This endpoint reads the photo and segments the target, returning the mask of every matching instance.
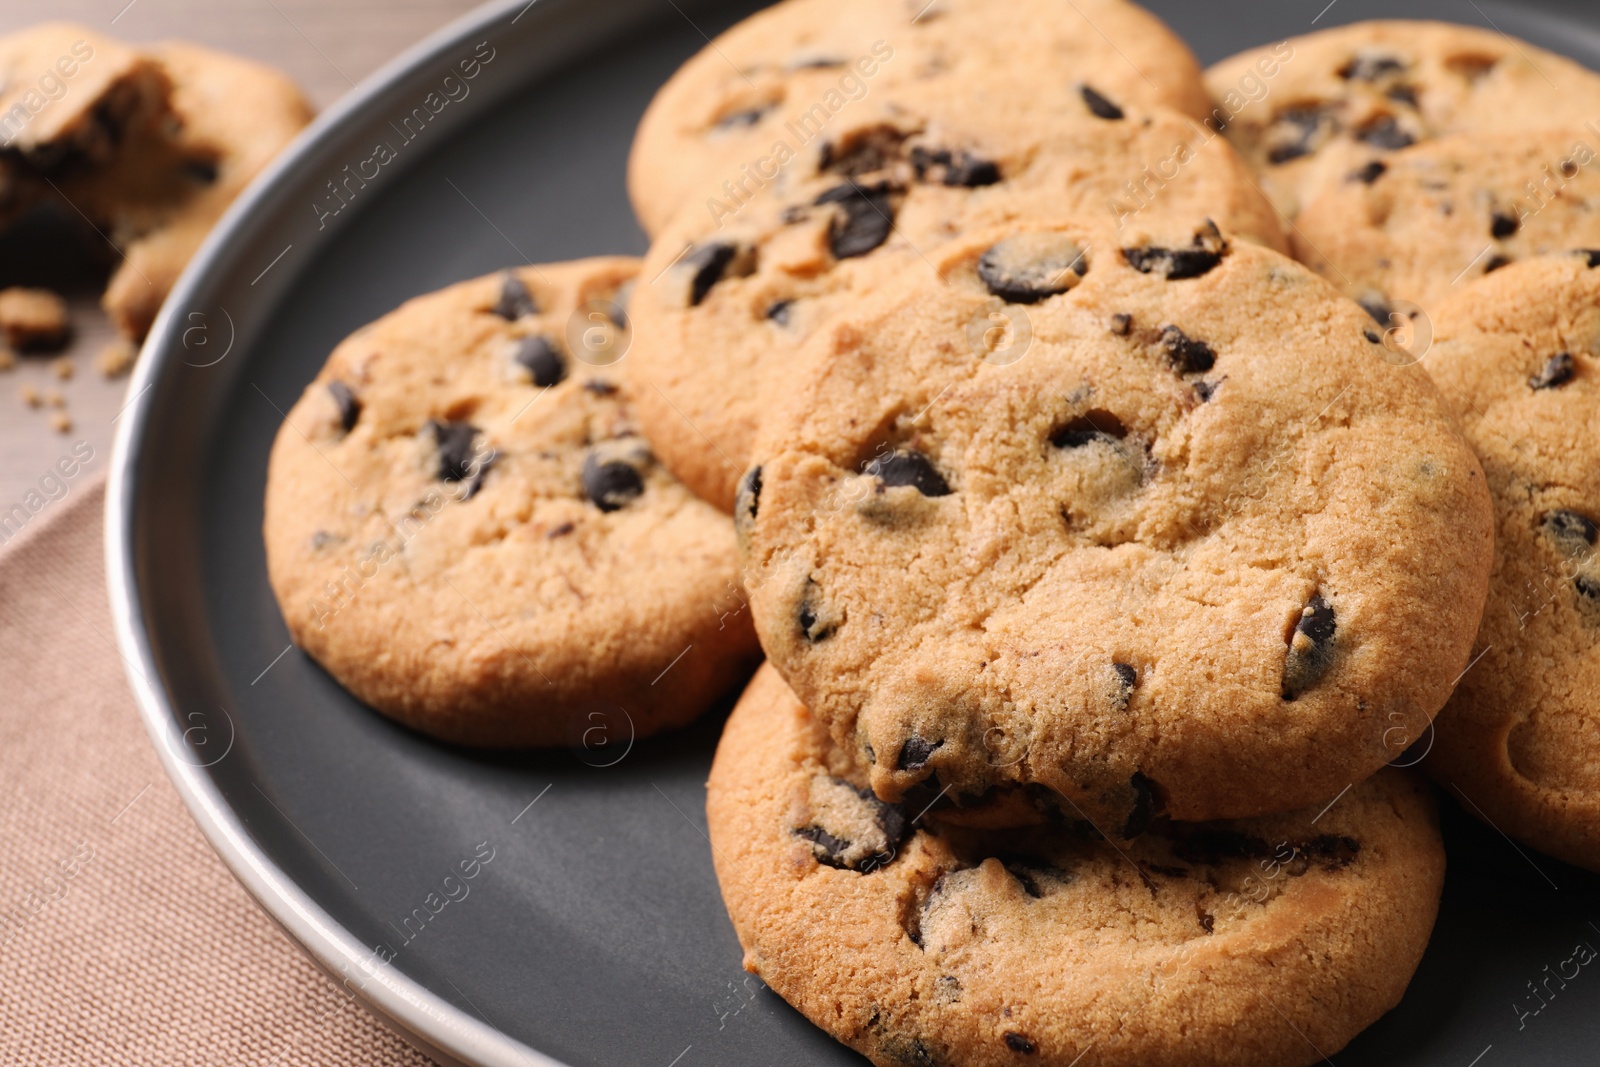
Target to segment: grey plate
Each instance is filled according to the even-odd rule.
[[[282,416],[340,338],[411,296],[509,264],[645,249],[624,195],[624,161],[635,122],[652,92],[683,59],[752,6],[669,0],[515,0],[488,6],[400,58],[328,114],[235,209],[188,272],[154,330],[129,391],[107,502],[108,561],[119,640],[148,730],[195,819],[234,873],[289,934],[365,1003],[438,1058],[479,1064],[658,1065],[861,1063],[739,970],[740,952],[719,900],[704,830],[703,786],[723,713],[671,738],[608,750],[496,759],[433,744],[363,709],[290,643],[266,582],[259,530],[267,451]],[[1591,1064],[1600,1021],[1600,975],[1550,980],[1580,941],[1600,948],[1600,879],[1515,847],[1445,803],[1452,868],[1436,938],[1403,1005],[1337,1055],[1339,1065]],[[1512,8],[1482,0],[1337,0],[1318,25],[1385,14],[1487,22],[1600,66],[1600,15],[1584,0],[1545,0]],[[1239,0],[1201,5],[1162,0],[1153,4],[1210,61],[1243,47],[1308,30],[1326,0]],[[402,124],[463,58],[494,52],[487,64],[410,138]],[[383,141],[396,153],[364,186],[350,179],[341,202],[329,193]],[[492,854],[468,881],[458,865]]]

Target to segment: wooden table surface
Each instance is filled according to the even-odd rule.
[[[293,77],[321,109],[401,50],[476,5],[477,0],[131,0],[0,0],[0,34],[46,20],[73,20],[98,33],[130,41],[181,38],[240,53],[275,65]],[[75,367],[71,380],[58,380],[50,358],[23,357],[13,370],[0,370],[0,518],[18,504],[60,496],[56,481],[46,480],[61,459],[92,449],[93,456],[67,488],[108,467],[115,418],[123,405],[127,376],[107,381],[94,369],[95,356],[114,335],[91,293],[72,298],[75,340],[65,354]],[[52,429],[49,408],[31,409],[20,398],[28,386],[40,392],[57,388],[64,396],[72,426],[66,434]],[[8,539],[6,527],[0,525],[0,544]]]

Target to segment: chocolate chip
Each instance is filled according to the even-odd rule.
[[[1549,357],[1539,373],[1528,379],[1529,387],[1535,390],[1541,390],[1559,387],[1571,381],[1575,375],[1575,360],[1571,353],[1563,352]]]
[[[932,149],[922,146],[913,146],[910,156],[918,180],[936,180],[947,186],[972,188],[995,184],[1002,179],[998,164],[978,157],[964,150]]]
[[[1176,325],[1167,325],[1162,328],[1161,341],[1164,352],[1175,370],[1180,374],[1201,373],[1211,370],[1215,365],[1216,352],[1205,342],[1190,338]]]
[[[1112,668],[1118,678],[1121,689],[1126,693],[1130,693],[1137,683],[1138,677],[1138,669],[1129,664],[1114,661]]]
[[[218,162],[214,159],[192,158],[184,161],[181,167],[183,174],[191,180],[204,185],[212,185],[218,180],[220,170]]]
[[[1110,412],[1095,409],[1073,418],[1052,433],[1050,439],[1051,444],[1059,448],[1076,448],[1085,446],[1099,440],[1113,442],[1127,437],[1126,427],[1119,418]]]
[[[585,380],[582,385],[583,389],[597,396],[612,396],[618,392],[619,388],[615,383],[597,378]]]
[[[887,455],[875,458],[866,465],[864,473],[877,479],[885,487],[912,486],[926,497],[939,497],[951,494],[949,485],[927,456],[916,450],[907,449],[893,451]]]
[[[1311,154],[1317,149],[1320,135],[1334,124],[1332,117],[1324,108],[1312,106],[1289,108],[1277,115],[1268,131],[1268,137],[1273,143],[1268,152],[1268,163],[1279,165]]]
[[[527,287],[514,273],[506,272],[502,276],[501,291],[492,312],[510,322],[522,317],[538,314],[537,304]]]
[[[894,208],[887,183],[868,186],[849,183],[828,189],[813,202],[818,205],[837,204],[840,210],[830,224],[829,235],[830,250],[836,259],[845,259],[865,255],[883,244],[892,230]]]
[[[1081,98],[1091,113],[1101,119],[1114,121],[1123,119],[1125,115],[1123,110],[1104,96],[1086,84],[1079,86]]]
[[[853,177],[882,170],[901,155],[901,150],[906,134],[892,127],[883,125],[854,133],[846,142],[825,144],[821,149],[820,171]]]
[[[1125,337],[1130,334],[1133,320],[1132,314],[1118,313],[1112,316],[1109,325],[1110,332],[1116,336]]]
[[[1140,772],[1135,772],[1130,778],[1129,785],[1133,792],[1133,803],[1122,829],[1121,836],[1125,839],[1132,839],[1145,832],[1149,827],[1155,816],[1158,805],[1158,800],[1153,782]]]
[[[769,320],[777,323],[782,326],[787,326],[790,322],[790,313],[794,304],[794,300],[780,300],[770,305],[765,312],[765,317]]]
[[[823,865],[865,874],[881,868],[892,860],[911,829],[901,809],[877,799],[870,790],[858,789],[839,779],[826,779],[823,787],[832,800],[833,814],[840,816],[839,822],[830,828],[817,821],[794,831],[797,836],[811,843],[814,857]],[[882,841],[852,841],[844,834],[855,833],[868,826],[875,830]]]
[[[1008,1048],[1015,1052],[1027,1055],[1031,1055],[1037,1052],[1037,1046],[1031,1039],[1020,1033],[1013,1031],[1006,1031],[1003,1035],[1004,1041]]]
[[[576,528],[574,523],[569,521],[560,524],[549,531],[546,535],[547,539],[553,540],[567,535],[573,532]]]
[[[1022,233],[1003,240],[985,250],[978,262],[977,272],[990,293],[1010,303],[1032,304],[1067,291],[1076,286],[1089,269],[1085,253],[1077,242],[1062,233]]]
[[[1386,328],[1392,325],[1393,310],[1386,300],[1380,295],[1373,293],[1365,293],[1357,301],[1373,320]]]
[[[1385,150],[1398,150],[1412,145],[1415,141],[1413,135],[1407,131],[1391,116],[1381,116],[1355,131],[1357,139],[1374,147]]]
[[[1491,273],[1511,264],[1512,260],[1508,257],[1501,254],[1496,254],[1486,261],[1484,268],[1484,275]]]
[[[1370,185],[1386,173],[1388,167],[1383,161],[1372,161],[1349,175],[1349,180]]]
[[[1600,267],[1600,250],[1586,249],[1575,250],[1573,254],[1584,257],[1587,267],[1592,268]]]
[[[915,771],[923,768],[933,753],[944,744],[943,740],[932,742],[914,734],[903,743],[897,756],[895,770]]]
[[[802,70],[831,69],[843,67],[847,61],[838,57],[830,55],[811,55],[797,57],[793,59],[786,65],[786,69],[793,71]]]
[[[345,432],[349,432],[356,425],[362,410],[362,403],[347,384],[339,380],[333,380],[328,383],[327,388],[337,406],[341,427]]]
[[[1388,54],[1367,52],[1357,56],[1337,71],[1341,79],[1365,82],[1376,82],[1388,76],[1403,72],[1407,66],[1400,58]]]
[[[1021,886],[1027,895],[1036,899],[1042,899],[1046,894],[1046,888],[1049,883],[1065,884],[1071,880],[1065,872],[1050,865],[1038,863],[1030,859],[1002,859],[1002,864],[1005,869]]]
[[[1142,273],[1162,275],[1169,280],[1183,280],[1203,276],[1221,263],[1228,250],[1227,244],[1213,225],[1196,234],[1192,246],[1185,248],[1169,248],[1154,246],[1123,249],[1124,257],[1131,266]]]
[[[1574,584],[1578,592],[1583,596],[1589,599],[1600,600],[1600,581],[1585,575],[1580,575],[1574,578]]]
[[[834,620],[830,617],[825,617],[816,597],[820,593],[814,580],[808,580],[796,616],[798,625],[803,637],[810,643],[817,643],[832,635],[835,628]]]
[[[753,256],[742,254],[745,250],[734,243],[715,241],[694,247],[679,260],[678,268],[691,271],[687,305],[696,306],[702,302],[713,286],[730,273],[736,276],[746,276],[754,271]]]
[[[1214,934],[1214,929],[1215,919],[1212,914],[1201,909],[1197,906],[1197,915],[1200,927],[1208,934]]]
[[[741,479],[737,487],[734,512],[735,526],[745,531],[752,525],[757,515],[762,484],[762,467],[756,466],[748,471]]]
[[[459,498],[464,501],[472,498],[481,488],[496,457],[493,453],[480,459],[474,446],[479,429],[463,421],[430,420],[426,425],[434,437],[438,451],[438,478],[448,482],[466,482],[465,490]]]
[[[773,109],[769,107],[759,106],[734,111],[718,119],[715,124],[715,128],[719,130],[725,130],[751,127],[756,125]]]
[[[566,366],[555,344],[549,337],[542,335],[530,335],[519,340],[513,356],[515,362],[529,371],[534,385],[540,387],[554,386],[566,377]]]
[[[1233,830],[1202,827],[1185,831],[1173,844],[1173,855],[1191,864],[1199,866],[1213,866],[1228,860],[1266,857],[1272,855],[1272,848],[1265,840]]]
[[[1490,228],[1491,236],[1496,239],[1504,239],[1517,233],[1520,228],[1521,220],[1516,213],[1499,210],[1495,210],[1491,216],[1491,224]]]
[[[1386,91],[1387,98],[1412,108],[1419,108],[1418,90],[1415,86],[1402,84],[1393,86]]]
[[[1333,656],[1333,642],[1337,626],[1334,610],[1319,593],[1312,597],[1295,626],[1286,655],[1282,687],[1283,700],[1291,701],[1317,684],[1330,666]]]
[[[1595,522],[1580,513],[1564,509],[1549,512],[1542,522],[1546,533],[1566,555],[1575,557],[1586,555],[1597,541],[1597,526]]]
[[[611,512],[621,509],[644,492],[643,480],[638,470],[630,464],[619,460],[604,460],[592,452],[585,456],[581,474],[582,485],[589,500],[603,512]]]
[[[1380,344],[1383,337],[1374,331],[1368,329],[1363,331],[1364,338],[1371,344]]]
[[[1214,382],[1208,382],[1204,380],[1194,382],[1193,389],[1200,403],[1206,403],[1211,400],[1222,383],[1221,380]]]

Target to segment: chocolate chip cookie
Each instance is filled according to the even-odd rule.
[[[1387,325],[1390,309],[1403,300],[1429,309],[1474,280],[1521,259],[1576,247],[1600,246],[1600,139],[1586,129],[1503,133],[1491,139],[1462,135],[1429,141],[1367,165],[1322,192],[1301,212],[1293,239],[1297,257],[1345,290]]]
[[[1425,372],[1395,359],[1364,312],[1307,269],[1276,253],[1204,228],[1188,237],[1024,221],[954,242],[937,260],[943,282],[917,279],[821,329],[795,361],[786,401],[765,425],[736,510],[755,621],[767,655],[841,745],[869,764],[872,789],[888,802],[912,795],[977,797],[1014,783],[1046,785],[1108,834],[1131,836],[1159,812],[1187,820],[1242,817],[1293,809],[1325,799],[1395,758],[1393,723],[1424,729],[1468,662],[1489,578],[1493,517],[1481,470]]]
[[[618,361],[627,345],[626,295],[638,261],[606,258],[520,269],[459,284],[409,302],[341,343],[285,420],[274,446],[267,483],[265,533],[270,578],[293,640],[363,701],[421,731],[450,741],[478,745],[553,745],[579,741],[596,714],[612,729],[639,736],[688,722],[734,680],[756,646],[736,588],[734,534],[725,517],[693,496],[655,461],[635,425]]]
[[[982,0],[788,0],[756,14],[721,35],[680,69],[659,92],[640,123],[629,166],[629,191],[645,230],[655,235],[683,207],[739,197],[771,181],[797,157],[810,156],[836,136],[836,127],[879,121],[908,106],[926,115],[981,125],[984,118],[1011,114],[1045,126],[1086,91],[1113,110],[1120,104],[1167,106],[1199,118],[1208,113],[1207,99],[1198,66],[1186,45],[1152,14],[1124,0],[1014,0],[1001,12]]]
[[[979,834],[908,807],[883,804],[770,667],[761,668],[728,722],[708,783],[708,823],[718,880],[750,970],[816,1024],[881,1067],[1038,1064],[1107,1067],[1287,1067],[1321,1062],[1399,1001],[1420,959],[1436,914],[1445,866],[1431,795],[1407,773],[1389,769],[1304,811],[1249,821],[1191,824],[1162,821],[1134,842],[1114,845],[1078,821]]]
[[[1081,93],[1048,124],[1036,122],[1024,112],[976,115],[963,121],[936,120],[913,108],[867,121],[840,120],[815,160],[791,164],[782,183],[765,187],[723,219],[687,210],[656,240],[646,260],[635,310],[637,341],[632,357],[643,427],[672,471],[708,500],[730,509],[757,428],[785,390],[784,378],[800,344],[833,315],[871,301],[876,288],[913,273],[931,278],[938,246],[974,228],[1015,218],[1074,213],[1125,229],[1157,218],[1179,218],[1186,226],[1209,216],[1225,229],[1275,247],[1287,248],[1277,217],[1228,143],[1176,112],[1145,112],[1097,94]]]
[[[1226,135],[1263,176],[1263,187],[1285,214],[1293,216],[1320,192],[1414,144],[1450,134],[1502,135],[1545,126],[1578,128],[1600,116],[1600,76],[1569,59],[1487,29],[1440,22],[1383,20],[1359,22],[1290,39],[1285,45],[1248,51],[1214,65],[1205,78],[1215,99],[1241,100],[1241,88],[1261,84],[1253,76],[1257,63],[1270,56],[1279,71],[1265,91],[1254,91],[1237,112],[1227,107]]]
[[[1471,286],[1436,311],[1434,347],[1425,364],[1458,410],[1465,433],[1479,454],[1495,504],[1497,537],[1494,571],[1474,662],[1437,722],[1427,769],[1466,801],[1465,806],[1504,832],[1571,863],[1600,871],[1600,581],[1600,444],[1595,437],[1596,413],[1600,411],[1600,251],[1519,262]]]

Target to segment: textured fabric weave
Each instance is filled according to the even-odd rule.
[[[424,1065],[431,1062],[384,1028],[316,969],[263,914],[215,856],[169,784],[139,721],[112,636],[101,547],[103,484],[78,486],[0,553],[0,821],[0,1063],[11,1065],[97,1064]]]

